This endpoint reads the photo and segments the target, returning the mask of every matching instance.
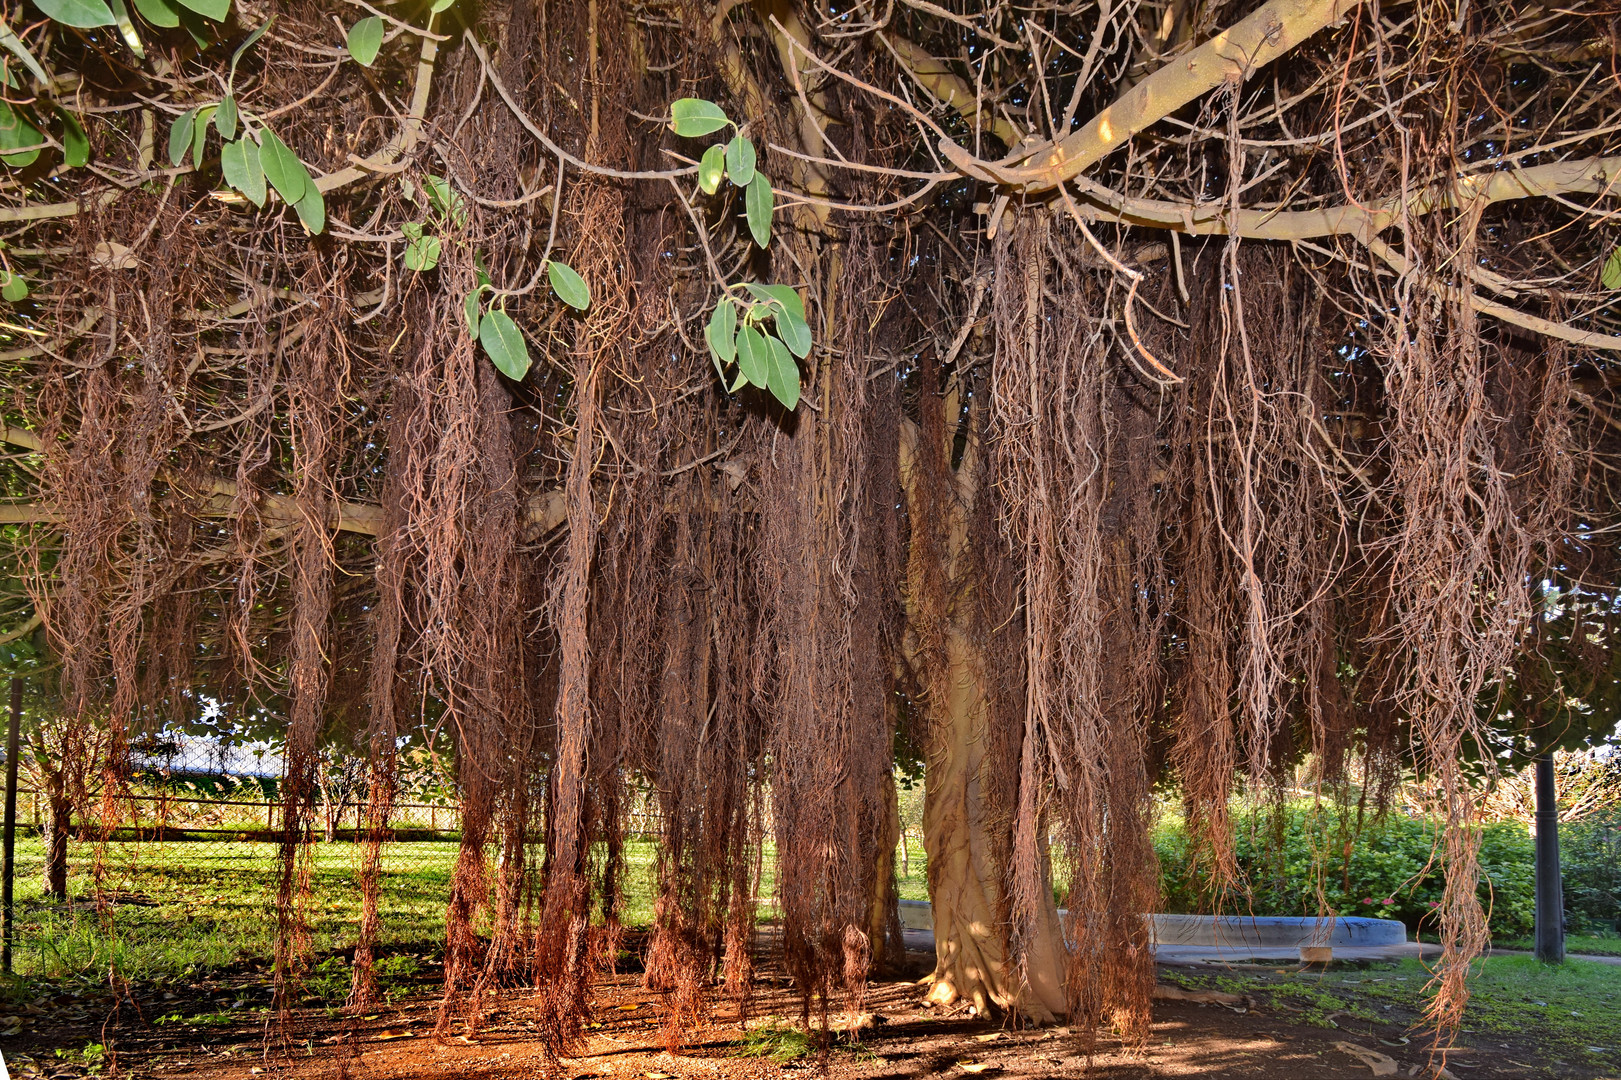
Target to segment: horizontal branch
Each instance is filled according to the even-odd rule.
[[[943,139],[939,151],[967,175],[1032,194],[1050,190],[1079,174],[1125,144],[1135,135],[1205,94],[1229,84],[1241,84],[1270,63],[1283,56],[1362,5],[1365,0],[1272,0],[1223,32],[1163,65],[1061,141],[1022,151],[998,164],[981,161],[953,142]]]
[[[1197,235],[1236,235],[1248,239],[1292,241],[1344,234],[1361,238],[1374,236],[1402,218],[1404,201],[1407,213],[1421,215],[1471,204],[1560,195],[1620,191],[1621,155],[1565,161],[1529,168],[1467,174],[1447,184],[1427,188],[1408,197],[1393,195],[1367,208],[1336,206],[1304,211],[1233,209],[1225,202],[1193,204],[1128,197],[1080,177],[1073,180],[1083,215],[1093,219],[1168,230]]]

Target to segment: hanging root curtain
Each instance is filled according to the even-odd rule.
[[[380,878],[404,737],[431,731],[455,775],[463,832],[449,893],[441,1034],[476,1031],[496,989],[532,985],[539,1032],[559,1056],[583,1046],[591,980],[621,950],[631,803],[657,811],[646,984],[669,994],[664,1040],[674,1050],[719,994],[748,1003],[763,890],[774,879],[781,957],[810,1017],[858,1007],[866,980],[905,961],[895,906],[896,737],[926,759],[924,828],[937,949],[930,998],[1147,1039],[1158,871],[1149,832],[1157,789],[1180,797],[1210,908],[1241,908],[1233,799],[1282,806],[1284,774],[1306,760],[1318,795],[1380,808],[1404,770],[1423,776],[1444,826],[1438,1026],[1460,1023],[1468,961],[1484,943],[1470,773],[1564,681],[1609,668],[1605,611],[1556,601],[1613,585],[1617,192],[1615,14],[1602,5],[1122,2],[843,6],[554,0],[394,10],[362,29],[346,4],[235,2],[223,20],[25,29],[6,61],[20,78],[0,116],[5,298],[4,540],[19,584],[0,631],[38,619],[59,677],[55,800],[111,832],[131,812],[132,740],[209,709],[285,744],[275,977],[284,1006],[313,962],[307,916],[318,752],[339,743],[368,759],[352,1008],[375,1003]]]

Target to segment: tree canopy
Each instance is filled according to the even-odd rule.
[[[892,953],[896,726],[924,755],[937,997],[1146,1035],[1153,967],[1143,915],[1158,895],[1147,821],[1154,784],[1176,783],[1213,881],[1237,887],[1229,803],[1241,777],[1263,789],[1308,753],[1327,787],[1356,771],[1375,794],[1408,767],[1429,777],[1445,824],[1441,1025],[1459,1019],[1468,960],[1482,945],[1470,766],[1503,702],[1613,696],[1614,569],[1620,72],[1613,6],[1314,0],[854,0],[818,7],[781,0],[404,0],[23,0],[0,26],[0,237],[9,640],[42,631],[68,719],[103,733],[101,821],[112,828],[132,735],[212,709],[281,724],[288,757],[278,980],[291,987],[306,961],[303,896],[318,739],[338,719],[372,757],[354,1004],[370,1002],[378,868],[402,729],[421,723],[452,734],[465,826],[450,908],[443,1029],[478,1022],[484,991],[512,977],[540,981],[540,1028],[558,1053],[579,1044],[592,966],[616,952],[627,786],[648,785],[660,803],[659,898],[646,978],[670,994],[671,1045],[711,991],[747,994],[760,848],[774,836],[785,959],[810,1008],[853,994]],[[1052,903],[1054,863],[1070,887],[1065,926]]]

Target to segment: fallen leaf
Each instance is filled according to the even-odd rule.
[[[388,1028],[379,1033],[375,1038],[375,1041],[381,1041],[395,1039],[412,1037],[413,1033],[402,1028]]]
[[[1380,1052],[1345,1041],[1338,1041],[1333,1044],[1334,1048],[1354,1057],[1370,1068],[1374,1076],[1394,1076],[1397,1072],[1397,1064],[1394,1059]]]
[[[996,1041],[1002,1038],[1003,1033],[999,1031],[972,1036],[976,1041],[984,1043]]]
[[[101,269],[114,270],[124,270],[137,268],[138,262],[133,252],[128,246],[113,241],[103,241],[94,246],[91,256],[91,263]]]
[[[985,1072],[997,1068],[996,1064],[989,1062],[965,1061],[958,1061],[959,1066],[967,1073],[976,1074]]]

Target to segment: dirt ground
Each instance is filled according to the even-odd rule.
[[[60,997],[0,1008],[0,1047],[13,1077],[64,1080],[113,1075],[139,1080],[488,1080],[547,1076],[717,1080],[816,1075],[824,1066],[815,1053],[784,1061],[739,1053],[744,1033],[735,1003],[723,1003],[675,1056],[661,1048],[661,995],[643,990],[634,971],[600,981],[593,1002],[596,1020],[586,1052],[549,1070],[528,1018],[526,991],[506,992],[477,1037],[436,1041],[431,1035],[437,1002],[430,989],[434,972],[425,972],[422,988],[361,1019],[318,1005],[296,1011],[286,1039],[270,1038],[263,974],[248,973],[193,985],[186,994],[137,992],[113,1011],[108,996]],[[922,1008],[923,988],[910,981],[872,984],[863,1004],[860,1032],[836,1040],[825,1059],[825,1073],[842,1080],[937,1076],[1046,1076],[1114,1080],[1185,1077],[1335,1080],[1383,1075],[1430,1076],[1428,1053],[1411,1016],[1393,1016],[1385,1023],[1330,1017],[1336,1028],[1303,1023],[1281,1010],[1172,1000],[1155,1001],[1153,1035],[1145,1051],[1129,1052],[1108,1036],[1099,1040],[1089,1066],[1081,1040],[1065,1028],[1010,1030],[959,1011]],[[1445,1058],[1453,1078],[1570,1077],[1590,1080],[1607,1074],[1548,1060],[1534,1043],[1497,1042],[1459,1047]],[[751,1005],[747,1028],[768,1050],[794,1025],[799,1006],[783,980],[767,979]]]

